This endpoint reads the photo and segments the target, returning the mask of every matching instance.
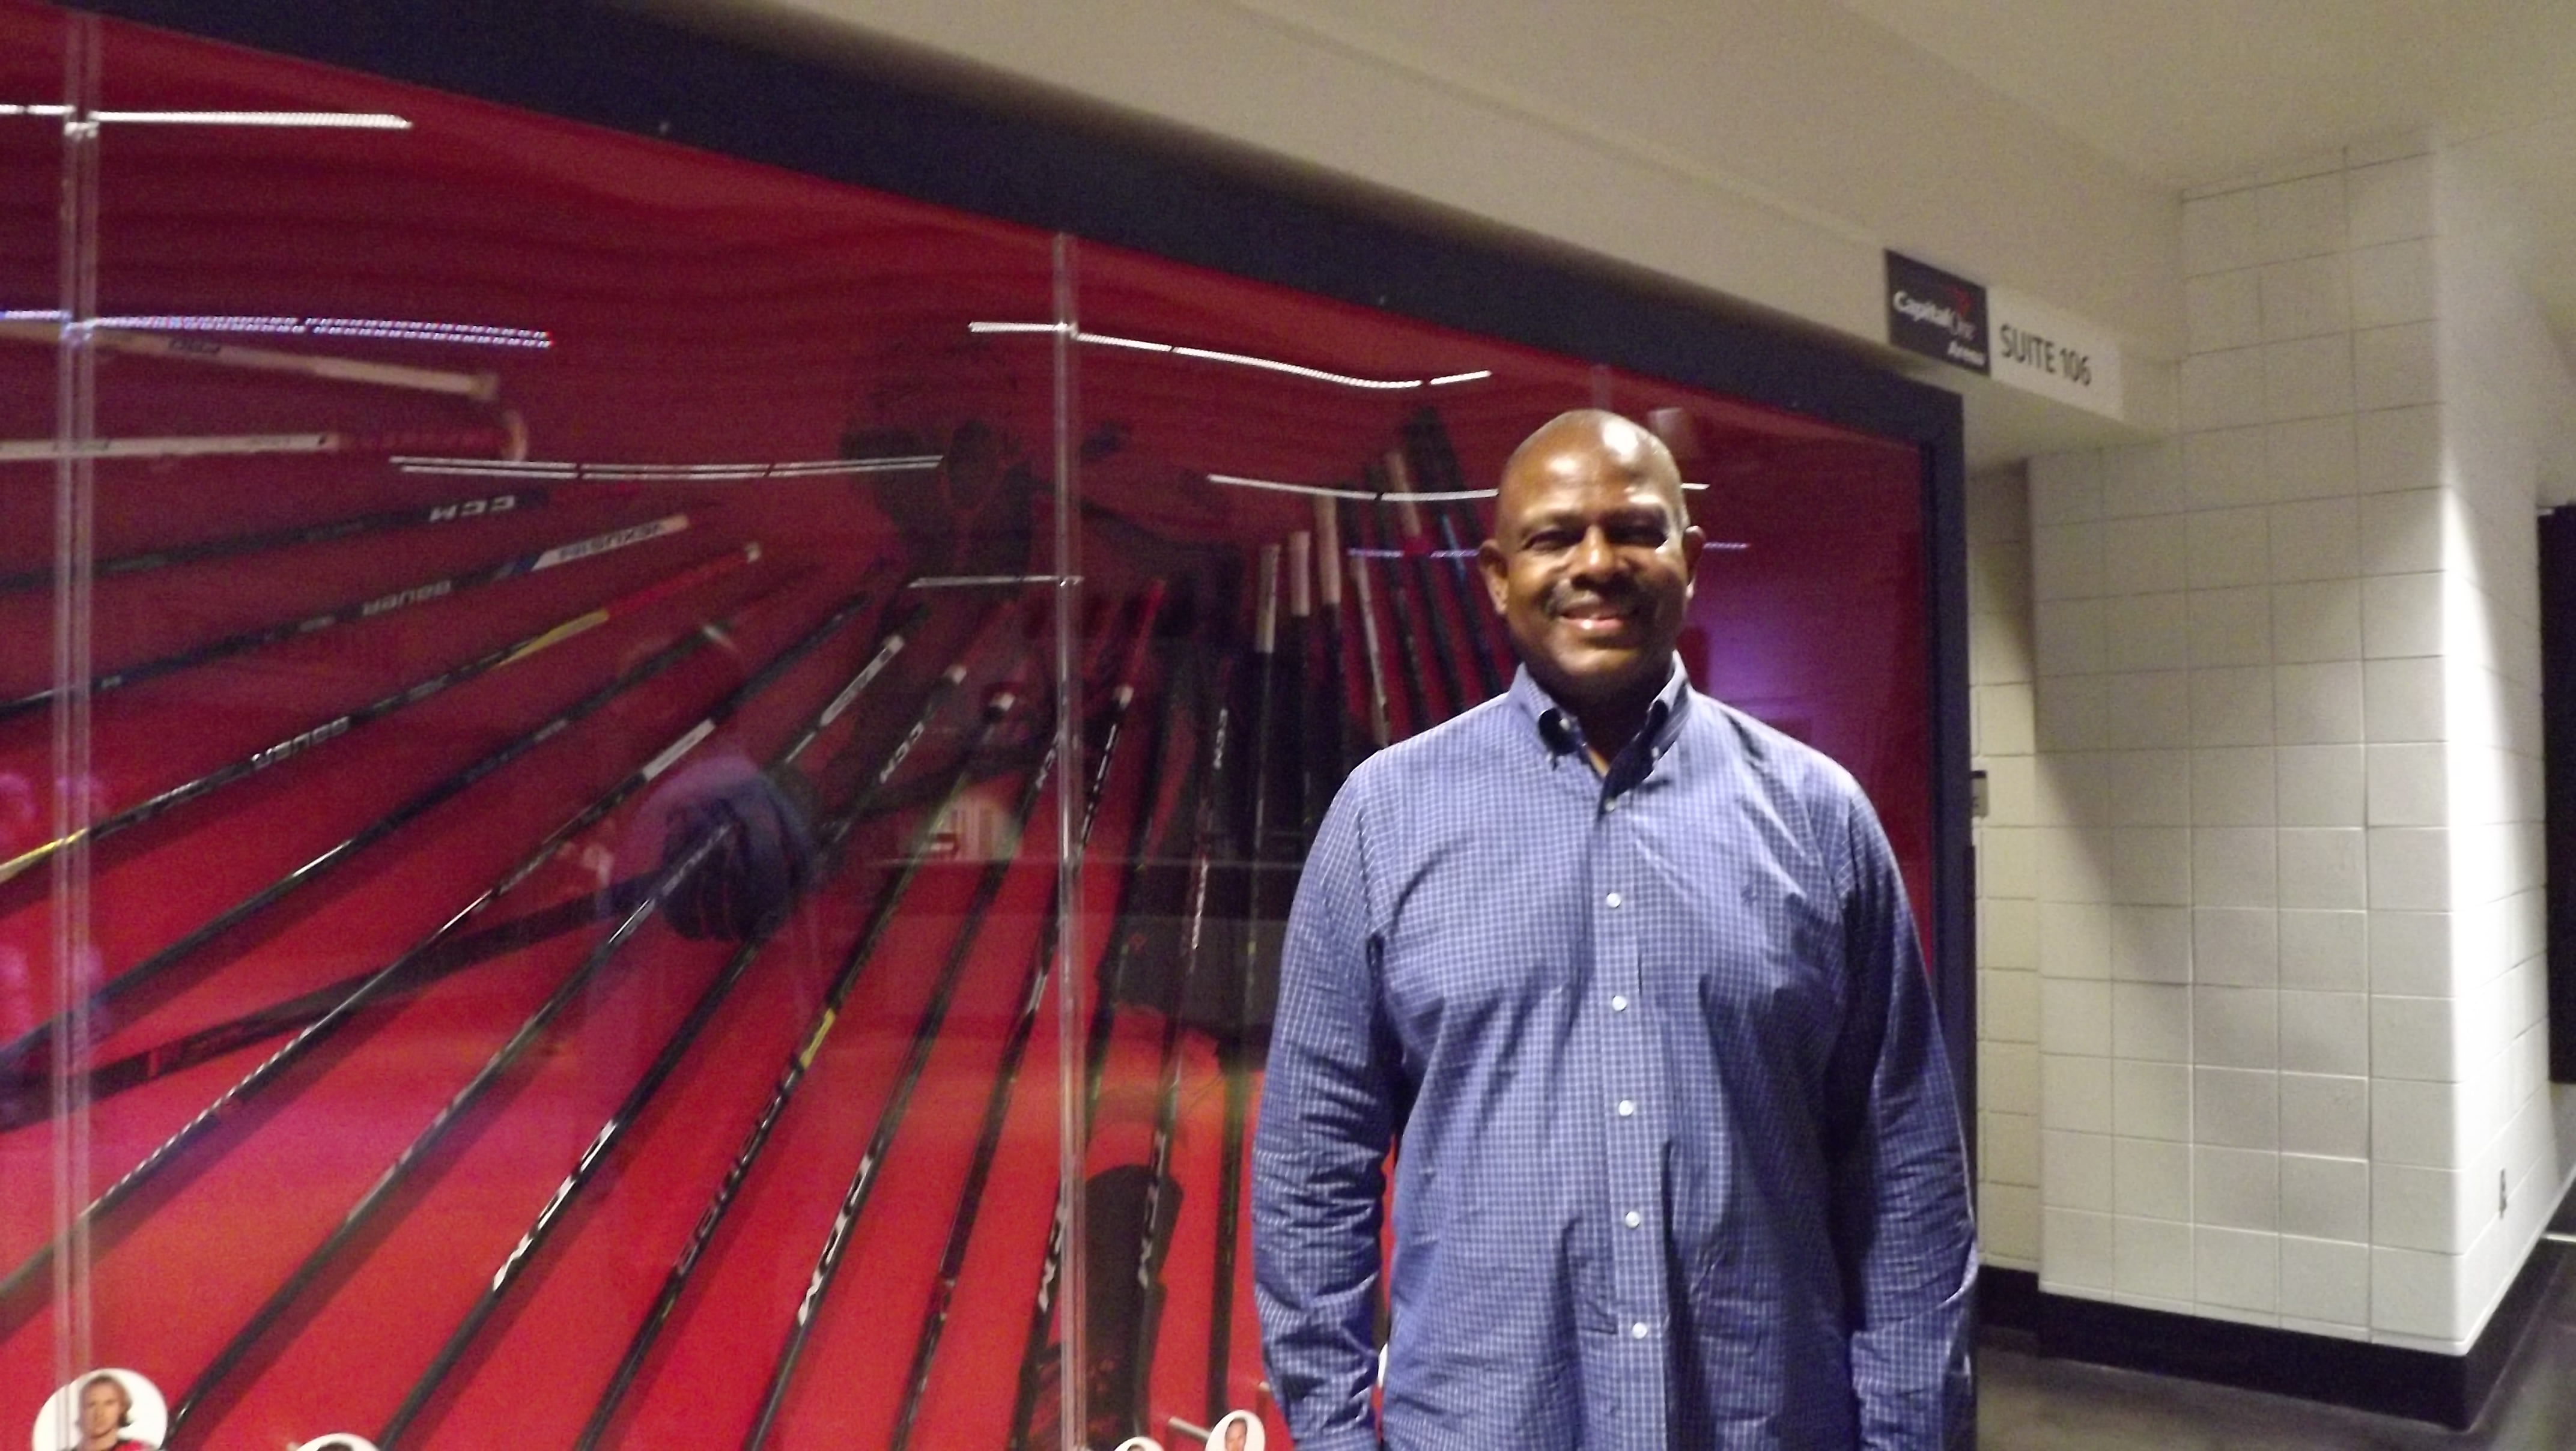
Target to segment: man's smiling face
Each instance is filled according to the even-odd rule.
[[[1499,489],[1494,536],[1479,552],[1480,568],[1518,653],[1539,684],[1577,716],[1642,708],[1663,686],[1684,621],[1703,536],[1687,523],[1677,471],[1668,452],[1651,434],[1617,415],[1588,411],[1565,415],[1530,437],[1507,466]]]

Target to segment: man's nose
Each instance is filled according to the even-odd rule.
[[[1586,530],[1575,548],[1571,562],[1572,571],[1578,576],[1595,577],[1613,572],[1617,562],[1617,553],[1611,546],[1603,529],[1596,526]]]

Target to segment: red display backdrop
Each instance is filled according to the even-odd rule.
[[[317,67],[0,0],[0,146],[0,1112],[0,1423],[107,1365],[159,1388],[128,1433],[180,1447],[277,1447],[345,1431],[389,1445],[828,1445],[1178,1445],[1238,1409],[1286,1446],[1260,1365],[1240,1171],[1277,941],[1306,836],[1351,762],[1494,694],[1511,661],[1467,566],[1504,456],[1564,408],[1614,407],[1674,441],[1709,548],[1683,653],[1698,684],[1837,757],[1874,797],[1920,902],[1931,860],[1923,469],[1916,448],[1611,369],[797,175]],[[57,550],[68,507],[95,518],[86,567]],[[63,381],[95,375],[94,416],[65,415]],[[1065,1166],[1083,1188],[1079,1230],[1057,1221]],[[1235,756],[1210,775],[1220,715]]]

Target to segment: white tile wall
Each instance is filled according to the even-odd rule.
[[[1995,1075],[2038,1099],[2025,1123],[1998,1106],[1989,1134],[2045,1128],[2070,1162],[2043,1179],[2034,1254],[2049,1289],[2423,1348],[2456,1348],[2495,1301],[2576,1159],[2576,1101],[2555,1112],[2543,1079],[2534,480],[2548,459],[2576,458],[2576,384],[2530,306],[2436,180],[2445,162],[2417,136],[2306,158],[2183,201],[2186,338],[2175,441],[2034,461],[2029,492],[2029,624],[1985,623],[1976,639],[2027,642],[2029,732],[1980,716],[1980,748],[2033,746],[2025,839],[2026,868],[1997,873],[1988,952],[1993,1032],[2036,1031],[2039,1046]],[[2500,1169],[2529,1208],[2495,1212]],[[1991,691],[2010,668],[1977,667]]]

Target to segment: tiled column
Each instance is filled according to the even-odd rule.
[[[1969,479],[1968,498],[1971,707],[1975,767],[1987,774],[1988,810],[1973,830],[1977,854],[1979,1189],[1981,1249],[1987,1264],[2018,1270],[2039,1269],[2038,1008],[2036,876],[2033,851],[2034,723],[2027,487],[2023,469]]]
[[[2576,382],[2525,295],[2423,146],[2360,146],[2184,203],[2189,337],[2179,446],[2035,459],[2030,481],[2037,690],[2034,797],[2040,1004],[2042,1285],[2053,1292],[2451,1354],[2467,1349],[2527,1256],[2576,1147],[2576,1098],[2545,1083],[2534,500],[2576,484]]]
[[[2411,912],[2388,945],[2439,934],[2443,907],[2440,556],[2436,418],[2427,413],[2430,293],[2389,247],[2426,249],[2431,226],[2427,160],[2358,150],[2185,202],[2189,336],[2180,445],[2036,460],[2031,478],[2039,686],[2039,796],[2053,814],[2041,840],[2043,1286],[2057,1292],[2358,1338],[2373,1329],[2374,1190],[2374,1098],[2373,1023],[2413,1041],[2410,1011],[2435,997],[2372,1000],[2373,912]]]

